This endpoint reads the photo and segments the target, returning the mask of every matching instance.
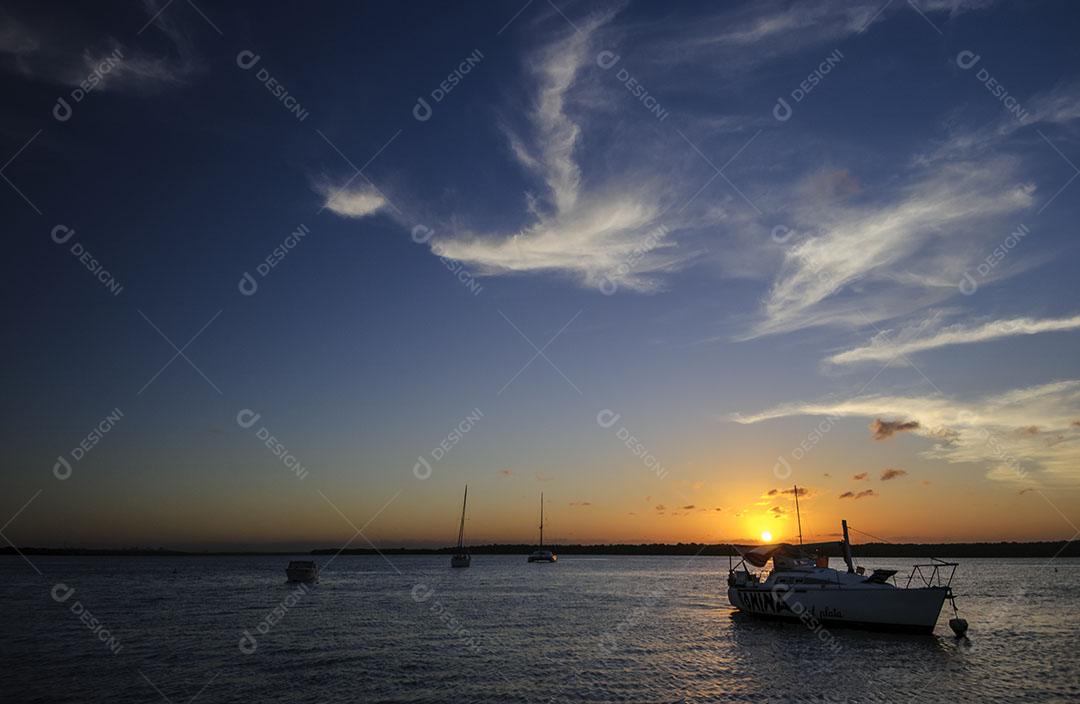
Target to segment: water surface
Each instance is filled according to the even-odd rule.
[[[246,702],[480,702],[608,701],[612,702],[743,701],[1080,701],[1080,560],[970,559],[962,562],[954,581],[961,613],[972,624],[968,643],[954,640],[944,611],[934,636],[891,635],[836,629],[821,634],[800,625],[757,621],[733,612],[725,597],[728,558],[564,556],[555,564],[527,564],[524,556],[475,556],[470,569],[450,570],[448,557],[339,556],[324,568],[321,582],[304,591],[283,581],[287,557],[32,557],[43,578],[18,557],[0,557],[0,589],[8,637],[1,641],[5,700],[52,702]],[[906,569],[913,559],[863,560],[864,566]]]

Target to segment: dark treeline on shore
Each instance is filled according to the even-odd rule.
[[[1026,557],[1031,558],[1080,557],[1080,542],[1047,541],[1043,542],[953,543],[916,544],[878,543],[853,544],[852,550],[854,557],[910,557],[914,558],[941,557],[969,558],[988,557]],[[670,544],[557,545],[552,547],[561,555],[616,555],[737,556],[735,549],[727,544],[678,543]],[[18,550],[24,555],[55,556],[178,556],[297,555],[304,551],[186,551],[144,548],[106,549],[72,548],[44,548],[26,547]],[[310,550],[311,555],[374,555],[380,552],[385,555],[428,555],[449,554],[455,551],[455,547],[433,548],[400,548],[363,548],[342,550],[331,548]],[[528,554],[536,548],[532,544],[492,544],[471,546],[467,549],[473,554]],[[14,547],[0,548],[1,555],[18,555]],[[827,551],[832,556],[839,556],[839,542],[835,548]]]

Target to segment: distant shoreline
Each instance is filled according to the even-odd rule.
[[[1080,542],[1061,541],[1033,542],[893,544],[869,543],[851,545],[855,557],[895,557],[1020,558],[1080,557]],[[457,551],[454,547],[432,548],[358,548],[354,549],[322,548],[305,551],[270,551],[248,550],[226,551],[188,551],[146,548],[106,549],[82,548],[50,548],[32,547],[18,548],[0,548],[0,555],[67,556],[147,556],[170,557],[217,556],[334,555],[445,555]],[[738,556],[730,544],[681,544],[551,545],[560,555],[701,556]],[[472,554],[527,554],[535,549],[535,545],[517,544],[470,545],[467,550]],[[830,552],[831,556],[840,556],[837,550]]]

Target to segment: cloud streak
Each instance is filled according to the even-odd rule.
[[[837,401],[783,404],[754,415],[734,415],[729,419],[745,424],[796,416],[831,416],[878,419],[882,416],[906,418],[919,424],[908,431],[932,444],[920,453],[925,458],[942,460],[949,463],[976,463],[987,467],[987,477],[995,480],[1016,482],[1034,478],[1046,484],[1073,485],[1080,477],[1080,428],[1073,424],[1080,410],[1080,380],[1072,379],[1036,385],[965,401],[950,399],[942,395],[926,396],[865,395]],[[1035,425],[1041,430],[1037,436],[1024,433],[1022,429]]]
[[[545,188],[541,198],[528,193],[527,201],[532,223],[513,232],[483,234],[467,231],[438,237],[431,242],[431,251],[444,258],[465,262],[484,276],[543,272],[569,275],[584,286],[651,292],[662,288],[657,273],[677,266],[682,258],[662,251],[672,247],[669,228],[659,226],[663,188],[655,177],[619,178],[594,188],[586,188],[579,162],[584,115],[581,110],[570,116],[571,91],[590,93],[584,104],[597,99],[581,80],[582,70],[593,62],[595,52],[591,42],[593,35],[613,18],[613,13],[596,14],[578,25],[579,29],[536,53],[530,75],[538,85],[527,127],[520,134],[506,127],[511,149],[520,165],[540,178]]]
[[[829,363],[837,365],[887,361],[917,353],[949,346],[980,343],[1010,337],[1080,329],[1080,315],[1065,318],[1047,319],[1035,319],[1027,317],[997,320],[973,326],[959,324],[928,331],[924,329],[933,326],[933,322],[894,335],[889,331],[884,331],[871,338],[869,344],[841,352],[828,358]]]
[[[999,158],[974,162],[956,163],[938,167],[900,191],[895,200],[869,205],[843,207],[833,204],[823,207],[807,196],[797,217],[806,225],[798,229],[811,233],[785,249],[782,267],[763,303],[763,319],[754,329],[750,337],[788,331],[843,320],[858,321],[857,312],[876,303],[866,295],[857,301],[836,302],[836,297],[857,282],[865,286],[871,282],[895,292],[895,287],[924,287],[949,283],[953,291],[964,266],[948,257],[926,257],[927,248],[947,235],[951,241],[966,233],[978,233],[977,227],[995,218],[1031,207],[1034,185],[1016,181],[1016,161]],[[923,273],[918,277],[897,275],[897,267],[907,264],[915,269],[914,262]],[[882,297],[891,304],[888,293]]]

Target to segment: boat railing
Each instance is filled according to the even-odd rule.
[[[922,586],[929,587],[942,586],[951,589],[951,583],[959,563],[945,561],[938,558],[930,558],[931,562],[927,563],[918,563],[912,566],[912,571],[904,588],[909,588],[917,576]]]

